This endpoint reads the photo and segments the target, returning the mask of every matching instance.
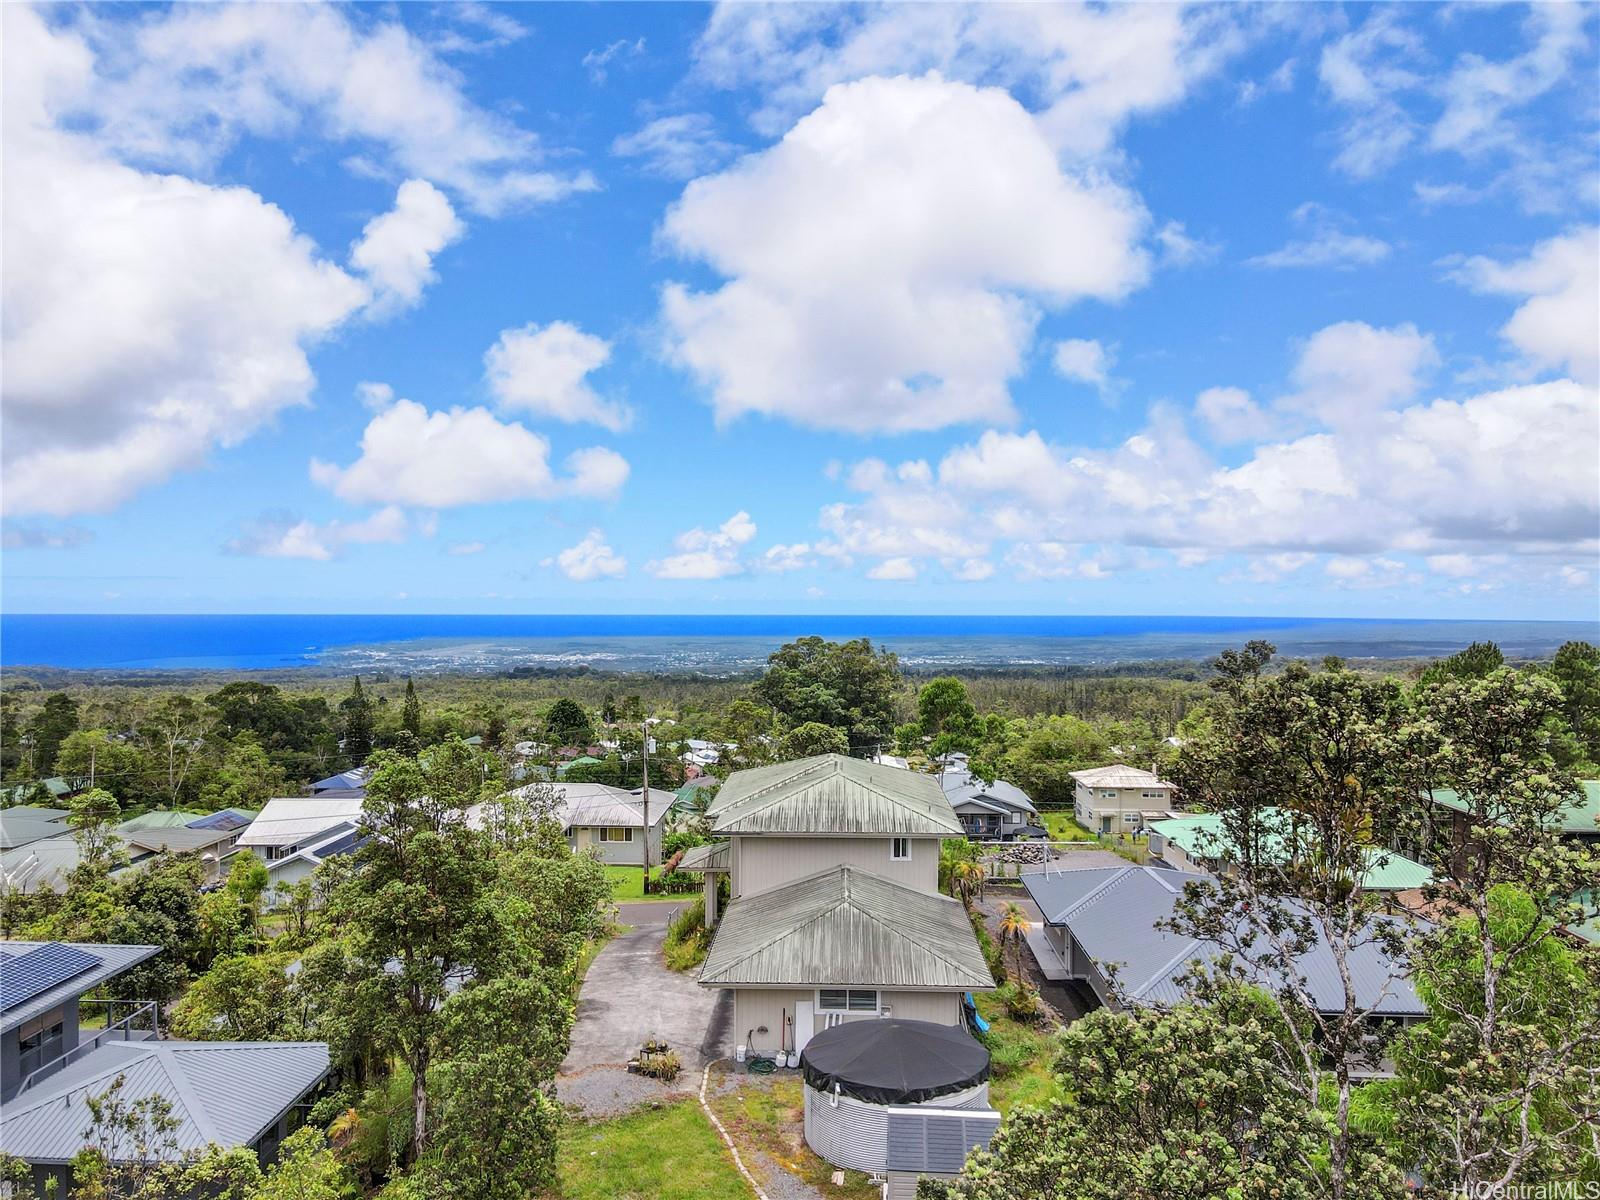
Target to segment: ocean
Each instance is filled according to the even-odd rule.
[[[757,668],[774,648],[793,637],[813,634],[835,639],[866,637],[897,652],[911,669],[989,666],[1058,666],[1203,659],[1256,637],[1273,641],[1284,655],[1316,658],[1333,653],[1354,660],[1436,657],[1451,653],[1476,640],[1494,640],[1513,658],[1544,657],[1568,640],[1600,641],[1600,622],[1388,620],[1366,619],[1083,615],[1075,616],[361,615],[96,615],[11,614],[0,616],[0,666],[140,670],[260,670],[317,668],[347,672],[499,672],[517,668],[737,673]]]

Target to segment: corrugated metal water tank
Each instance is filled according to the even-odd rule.
[[[868,1172],[883,1172],[888,1156],[889,1106],[866,1102],[847,1095],[820,1092],[808,1085],[805,1089],[804,1132],[807,1144],[824,1159],[836,1166]],[[925,1106],[933,1109],[989,1109],[988,1084],[984,1082],[974,1087],[937,1097]]]

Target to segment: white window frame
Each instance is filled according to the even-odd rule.
[[[815,995],[816,1012],[864,1016],[876,1016],[882,1011],[882,992],[876,989],[835,987],[837,988],[817,988]],[[835,1007],[824,1004],[823,998],[824,992],[842,992],[845,996],[845,1007]],[[870,1009],[851,1006],[852,997],[869,994],[874,998]]]
[[[603,843],[632,843],[634,831],[632,827],[622,827],[600,826],[598,830],[599,836],[598,840]]]
[[[890,837],[890,852],[889,856],[891,861],[912,861],[912,840],[908,837]],[[903,846],[904,853],[899,853]]]

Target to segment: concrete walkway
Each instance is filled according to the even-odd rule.
[[[622,921],[634,927],[606,945],[591,965],[580,990],[569,1052],[561,1073],[571,1074],[601,1065],[621,1066],[636,1055],[642,1043],[651,1036],[665,1041],[680,1055],[685,1073],[697,1073],[709,1062],[723,1056],[731,1017],[731,993],[700,989],[693,974],[668,971],[661,958],[666,919],[675,906],[651,903],[623,906]]]

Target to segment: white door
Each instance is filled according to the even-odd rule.
[[[813,1032],[813,1002],[808,999],[796,1002],[794,1032],[794,1048],[796,1053],[803,1051]]]

